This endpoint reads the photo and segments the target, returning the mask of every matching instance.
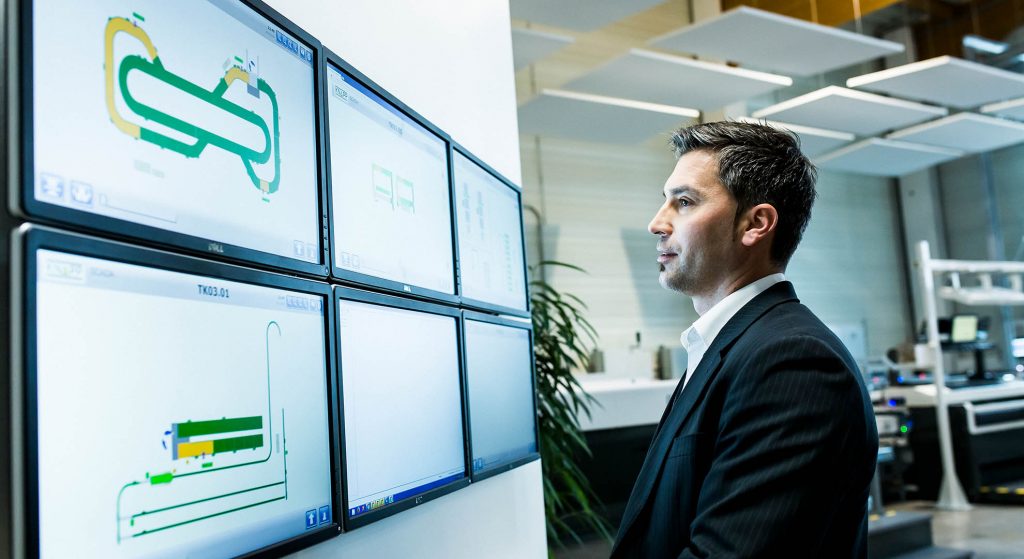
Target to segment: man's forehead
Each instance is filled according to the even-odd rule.
[[[721,187],[720,180],[718,176],[718,165],[715,156],[705,151],[695,151],[685,154],[677,160],[675,167],[665,183],[663,191],[666,196],[677,195],[684,189],[693,191],[699,194],[709,194]]]

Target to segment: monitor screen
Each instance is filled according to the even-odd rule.
[[[36,250],[34,334],[37,419],[39,556],[43,558],[84,557],[232,557],[333,525],[327,358],[323,295],[235,282],[44,249]]]
[[[529,329],[467,319],[465,323],[465,348],[472,456],[472,471],[476,473],[518,460],[537,452],[536,420],[531,343]]]
[[[951,318],[950,341],[954,343],[967,343],[977,341],[979,330],[979,317],[975,315],[955,315]]]
[[[404,286],[411,286],[451,295],[455,294],[451,210],[446,141],[420,124],[352,77],[329,64],[327,68],[328,91],[327,96],[334,246],[334,267],[337,273],[358,274]]]
[[[457,221],[461,291],[463,297],[492,305],[522,311],[527,310],[527,297],[524,260],[521,206],[518,192],[457,151],[453,160]]]
[[[344,457],[346,469],[347,512],[350,518],[356,518],[466,477],[457,321],[454,317],[343,299],[338,304],[342,391],[344,403]]]
[[[309,45],[238,0],[205,0],[180,3],[151,0],[92,0],[88,1],[36,0],[32,4],[32,73],[34,165],[33,207],[64,209],[60,217],[115,232],[213,252],[224,252],[224,244],[309,264],[323,262],[317,142],[316,55]]]

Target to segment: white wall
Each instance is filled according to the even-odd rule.
[[[512,180],[520,182],[520,170],[508,3],[504,0],[439,0],[425,3],[412,0],[361,0],[341,2],[303,0],[269,0],[269,4],[315,37],[340,56],[451,135],[455,139]],[[294,557],[315,558],[349,556],[440,558],[500,557],[525,558],[546,556],[546,547],[540,463],[536,462],[297,553]]]

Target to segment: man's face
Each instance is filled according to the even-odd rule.
[[[725,279],[728,271],[735,269],[741,248],[734,223],[737,205],[735,199],[718,178],[718,164],[713,154],[705,151],[694,151],[681,156],[664,186],[665,201],[649,225],[649,231],[658,236],[658,260],[660,267],[659,281],[663,287],[691,295],[699,295],[711,292]]]

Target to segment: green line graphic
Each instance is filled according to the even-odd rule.
[[[234,57],[238,64],[230,67],[211,90],[193,83],[167,69],[147,33],[127,18],[113,17],[108,20],[105,36],[106,103],[109,115],[117,128],[130,136],[179,153],[187,158],[198,158],[207,147],[214,146],[239,156],[253,185],[265,195],[276,192],[279,186],[281,165],[280,148],[279,112],[276,94],[267,82],[256,76],[254,88],[252,77],[242,66],[243,62],[238,56]],[[264,147],[258,151],[150,106],[136,99],[128,87],[128,76],[133,71],[139,71],[257,127],[263,135]],[[135,37],[146,47],[149,59],[139,55],[129,55],[121,59],[117,75],[117,85],[128,108],[145,121],[154,122],[194,139],[191,143],[179,140],[127,120],[119,113],[115,102],[113,40],[116,35],[123,32]],[[235,80],[247,84],[247,91],[256,98],[264,94],[270,102],[273,133],[265,120],[254,112],[223,97]],[[257,176],[253,166],[269,162],[273,155],[274,177],[267,181]],[[139,22],[145,20],[134,13]]]
[[[213,474],[239,468],[251,468],[268,462],[274,454],[273,444],[268,444],[263,433],[252,434],[201,441],[194,441],[189,438],[263,429],[263,416],[251,416],[176,423],[168,433],[173,433],[171,454],[170,458],[176,462],[191,456],[178,457],[176,448],[180,445],[203,445],[210,448],[210,454],[254,450],[266,446],[267,455],[255,460],[214,468],[212,462],[201,462],[198,470],[178,474],[173,470],[154,475],[146,474],[146,481],[136,480],[126,483],[117,494],[117,541],[120,545],[125,538],[134,538],[278,501],[287,499],[287,439],[284,427],[285,411],[281,408],[280,447],[277,452],[280,456],[281,480],[209,496],[138,511],[126,516],[122,512],[122,501],[127,492],[147,487],[173,488],[193,476]],[[182,520],[180,515],[168,524],[122,535],[122,523],[127,522],[129,527],[136,527],[136,520],[187,508],[264,490],[281,486],[284,495],[241,506],[225,503],[229,509]],[[276,321],[269,321],[265,330],[265,351],[267,402],[267,436],[272,443],[275,436],[272,419],[270,334],[273,329],[280,338],[282,330]],[[218,478],[229,484],[235,477]]]
[[[237,418],[189,422],[176,424],[178,437],[182,438],[226,433],[251,430],[262,429],[263,416],[253,416]]]

